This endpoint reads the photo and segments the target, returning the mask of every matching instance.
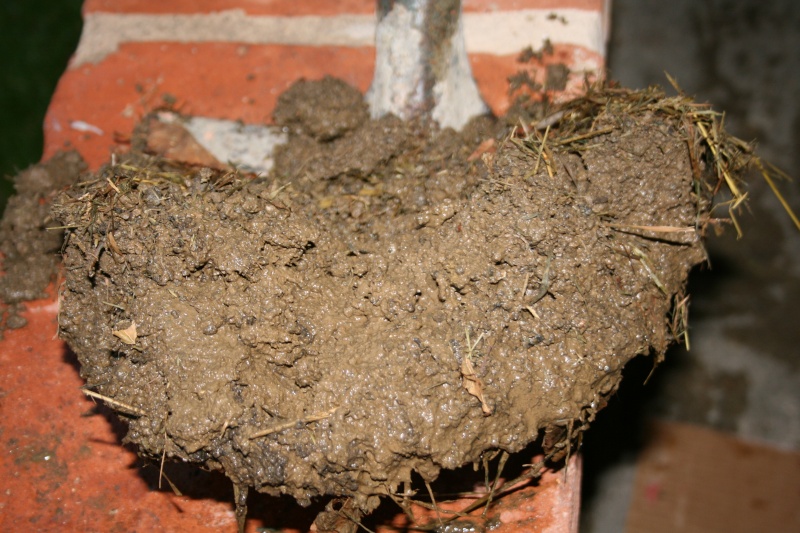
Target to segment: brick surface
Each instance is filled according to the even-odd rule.
[[[105,161],[110,149],[125,149],[124,141],[142,115],[167,101],[175,101],[183,113],[238,120],[248,124],[269,123],[277,95],[297,78],[317,79],[327,74],[337,76],[365,91],[369,85],[374,65],[372,38],[374,7],[373,0],[350,0],[343,2],[214,0],[163,2],[149,0],[87,0],[84,10],[86,25],[78,50],[57,88],[45,122],[45,159],[61,148],[77,147],[95,169]],[[543,83],[548,64],[565,64],[572,70],[566,89],[555,95],[565,97],[581,91],[585,77],[602,69],[607,28],[604,0],[464,0],[465,36],[474,76],[484,99],[495,113],[503,113],[509,105],[507,78],[525,68],[537,82]],[[552,42],[553,54],[521,66],[516,60],[523,47],[541,48],[546,38]]]

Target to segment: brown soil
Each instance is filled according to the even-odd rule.
[[[4,303],[0,320],[0,336],[6,328],[14,329],[25,326],[26,320],[18,313],[21,302],[45,297],[45,289],[56,273],[56,268],[60,261],[59,253],[63,242],[63,231],[47,228],[56,224],[50,217],[51,201],[58,191],[76,182],[85,166],[80,156],[75,152],[60,153],[47,162],[30,167],[14,178],[15,195],[9,199],[0,224],[0,250],[3,274],[0,278],[0,299]]]
[[[66,284],[60,314],[61,333],[79,357],[88,389],[106,398],[129,422],[128,440],[150,457],[180,459],[223,471],[235,484],[274,494],[288,493],[304,504],[319,495],[348,496],[365,511],[417,471],[426,481],[499,448],[514,453],[547,432],[546,450],[559,450],[590,421],[618,385],[624,365],[637,354],[661,355],[679,332],[680,316],[672,316],[691,268],[705,257],[696,227],[706,214],[709,202],[697,198],[698,185],[682,120],[672,115],[611,105],[589,119],[591,133],[578,140],[552,137],[543,151],[541,135],[509,134],[492,118],[476,119],[460,134],[388,117],[371,122],[354,90],[335,85],[300,84],[282,97],[275,115],[290,131],[291,141],[278,153],[272,175],[256,178],[206,169],[193,169],[137,153],[61,196],[55,214],[70,229],[65,249]],[[306,92],[324,96],[309,102]]]

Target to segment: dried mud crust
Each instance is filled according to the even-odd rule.
[[[178,458],[221,470],[236,483],[271,493],[289,493],[303,503],[322,494],[351,496],[365,510],[417,470],[428,481],[446,469],[477,461],[486,450],[518,451],[548,429],[583,427],[618,385],[625,363],[638,354],[662,355],[676,333],[670,312],[683,293],[689,270],[705,256],[695,228],[709,204],[699,196],[686,136],[677,118],[652,112],[600,114],[583,140],[541,149],[541,137],[509,136],[490,118],[475,121],[462,133],[434,131],[393,118],[368,121],[359,105],[343,126],[314,127],[314,112],[278,108],[276,117],[291,117],[292,138],[277,154],[274,173],[261,179],[181,166],[139,154],[103,170],[95,181],[61,195],[55,213],[69,231],[64,256],[67,275],[59,322],[62,334],[79,357],[88,388],[105,397],[130,420],[127,439],[153,458]],[[326,106],[286,97],[280,105]]]

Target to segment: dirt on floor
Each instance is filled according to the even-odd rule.
[[[64,252],[66,279],[59,320],[62,335],[78,356],[87,390],[115,408],[130,423],[127,439],[149,457],[179,459],[223,471],[237,486],[291,495],[304,505],[319,495],[347,496],[364,512],[376,507],[379,496],[393,493],[415,473],[433,481],[442,470],[478,462],[491,450],[517,451],[544,435],[545,452],[560,456],[618,386],[624,364],[640,353],[659,358],[685,328],[685,286],[689,271],[705,257],[700,234],[709,218],[711,180],[685,117],[660,105],[651,93],[603,92],[551,113],[542,121],[511,129],[489,116],[474,120],[460,133],[391,117],[370,121],[360,94],[339,81],[300,82],[281,97],[274,118],[290,133],[289,143],[279,149],[271,175],[259,177],[184,165],[135,151],[58,197],[55,215],[68,230]]]

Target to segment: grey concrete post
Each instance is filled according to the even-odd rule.
[[[460,0],[378,0],[378,23],[376,31],[376,65],[372,84],[366,96],[373,118],[393,113],[401,118],[430,117],[444,127],[459,129],[474,116],[489,112],[479,93],[471,72],[465,46]]]

